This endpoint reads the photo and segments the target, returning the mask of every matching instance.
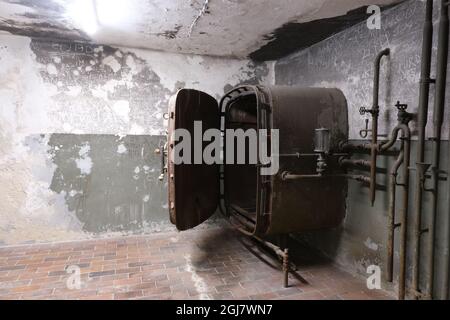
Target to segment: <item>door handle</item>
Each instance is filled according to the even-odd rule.
[[[161,159],[161,173],[159,177],[158,178],[159,181],[163,181],[164,179],[164,177],[167,171],[166,159],[167,153],[167,142],[165,143],[161,143],[159,148],[155,149],[155,154],[159,154]]]

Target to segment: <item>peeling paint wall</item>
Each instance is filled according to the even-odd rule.
[[[39,241],[59,241],[126,232],[151,232],[169,228],[166,199],[166,185],[157,180],[160,168],[159,157],[152,152],[164,138],[166,124],[163,118],[169,99],[178,89],[186,87],[202,90],[219,99],[226,89],[242,83],[271,83],[273,79],[272,65],[268,63],[258,65],[246,60],[224,59],[190,55],[181,55],[47,39],[42,40],[6,35],[0,35],[0,142],[0,245]]]
[[[382,30],[369,30],[364,22],[309,48],[278,61],[275,66],[276,84],[321,87],[337,87],[343,91],[348,101],[349,112],[350,138],[355,143],[367,142],[360,136],[360,130],[365,128],[365,116],[361,116],[358,109],[363,106],[369,108],[372,104],[374,58],[378,52],[387,47],[391,48],[391,57],[383,60],[380,87],[380,134],[389,134],[397,122],[397,112],[395,105],[397,101],[408,104],[408,112],[417,112],[418,102],[422,40],[422,29],[425,12],[425,3],[421,1],[411,0],[382,14]],[[369,265],[379,265],[385,272],[386,258],[388,193],[385,188],[377,191],[377,197],[374,207],[370,207],[368,185],[350,180],[347,203],[347,214],[343,225],[338,229],[301,236],[348,269],[367,276],[366,270]],[[446,207],[447,183],[441,180],[438,218],[437,222],[436,263],[436,279],[440,279],[442,272],[443,254],[448,246],[441,238],[448,211]],[[387,175],[396,157],[381,157],[378,161],[379,172],[376,181],[383,186],[387,186]],[[432,116],[434,88],[430,92],[430,109],[427,134],[429,138],[432,134]],[[433,57],[436,57],[439,9],[434,14],[435,33],[434,38]],[[428,222],[430,210],[429,193],[425,197],[424,214],[424,226]],[[447,141],[442,144],[442,164],[444,171],[448,162]],[[444,124],[443,139],[448,140],[450,114],[447,109]],[[426,152],[429,160],[431,155],[431,145],[426,143]],[[409,222],[412,223],[413,199],[411,198]],[[412,161],[415,161],[416,143],[412,144]],[[436,280],[436,293],[440,292],[442,283]],[[396,269],[398,265],[398,241],[395,256]],[[413,195],[414,174],[412,174],[411,187],[411,195]],[[423,266],[420,272],[425,276],[429,271]],[[435,59],[433,59],[432,77],[435,77]],[[450,104],[450,95],[447,94],[446,109]],[[368,175],[368,171],[355,171],[355,173]],[[401,207],[401,198],[399,193],[397,208]],[[424,256],[422,262],[426,261],[426,250],[422,250]],[[412,126],[414,131],[417,122],[413,122]],[[434,7],[439,8],[437,0]],[[413,140],[417,139],[415,130]],[[450,87],[450,78],[446,86]],[[408,274],[411,272],[409,263]]]

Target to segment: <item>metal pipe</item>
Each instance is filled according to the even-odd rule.
[[[297,174],[293,174],[289,172],[283,172],[281,175],[283,181],[296,180],[311,179],[324,178],[324,175],[320,174],[308,174],[301,175]]]
[[[344,151],[353,152],[366,152],[371,150],[371,143],[354,144],[347,142],[340,144],[340,149]]]
[[[346,178],[362,182],[370,183],[370,177],[362,175],[342,174],[336,174],[324,175],[320,174],[312,175],[305,175],[293,174],[288,172],[284,172],[281,174],[283,181],[294,180],[314,179],[318,179],[330,177],[339,177]]]
[[[396,161],[391,170],[390,177],[389,188],[390,192],[388,214],[388,230],[387,253],[387,274],[386,279],[389,283],[393,281],[393,275],[394,253],[394,243],[395,221],[396,199],[396,186],[399,167],[403,164],[404,160],[404,152],[402,151]]]
[[[237,215],[230,215],[229,219],[226,220],[236,229],[242,233],[248,236],[253,237],[253,234],[254,226],[242,218]],[[233,222],[232,219],[234,219],[238,222],[237,223]],[[247,228],[250,230],[248,230],[243,228]],[[253,231],[248,231],[251,230]]]
[[[442,296],[441,294],[443,300],[448,300],[449,296],[449,284],[450,252],[450,179],[448,179],[448,185],[447,183],[448,193],[448,202],[447,213],[446,220],[447,218],[446,224],[444,228],[444,233],[443,240],[446,246],[444,254],[443,273],[443,281]],[[450,137],[449,135],[448,148],[448,156],[450,160]],[[450,161],[448,161],[448,172],[450,172]]]
[[[284,250],[284,254],[282,263],[283,267],[282,266],[283,272],[283,282],[284,288],[288,288],[289,286],[288,279],[289,281],[289,253],[287,248],[285,249]]]
[[[409,177],[410,155],[410,129],[406,126],[402,137],[404,145],[404,154],[403,177],[404,180],[402,184],[403,194],[402,208],[400,213],[401,217],[400,252],[399,263],[400,267],[399,278],[399,293],[398,297],[402,300],[405,298],[406,282],[406,265],[407,230],[408,209],[409,201]]]
[[[390,139],[385,142],[384,143],[379,145],[378,150],[379,152],[386,151],[392,147],[396,143],[398,135],[399,129],[400,131],[400,126],[398,126],[393,129],[393,133],[391,135]],[[403,151],[403,149],[399,149],[402,151]]]
[[[369,152],[371,152],[371,143],[354,144],[347,142],[340,144],[340,149],[348,153],[358,153],[365,154]],[[378,151],[378,155],[396,155],[401,151],[392,147],[391,149],[382,151]]]
[[[353,166],[366,167],[370,167],[371,165],[370,161],[358,159],[341,159],[340,158],[339,163],[341,166]]]
[[[445,101],[447,74],[449,25],[448,10],[448,4],[443,0],[441,1],[437,58],[436,85],[434,107],[434,114],[433,121],[434,127],[432,165],[431,169],[432,177],[432,182],[431,205],[432,207],[428,232],[427,247],[428,256],[427,263],[428,275],[427,280],[426,297],[431,299],[433,298],[434,280],[435,237],[435,226],[438,206],[440,161],[441,147],[441,139]]]
[[[423,178],[421,175],[420,164],[424,163],[425,153],[425,131],[427,123],[430,85],[432,81],[430,77],[431,67],[432,42],[433,32],[432,17],[433,9],[433,0],[426,0],[426,13],[423,31],[423,36],[421,70],[420,91],[418,113],[418,123],[417,127],[418,133],[418,141],[416,163],[415,199],[414,206],[415,208],[414,215],[413,246],[414,250],[412,260],[412,292],[420,292],[419,287],[419,268],[421,229],[423,193],[423,187],[421,182]]]
[[[381,60],[384,56],[388,56],[390,53],[390,49],[388,48],[381,51],[377,56],[375,62],[374,82],[373,89],[373,103],[371,112],[372,116],[372,135],[371,156],[370,179],[371,177],[370,186],[370,197],[371,205],[373,206],[375,200],[376,188],[376,180],[377,158],[377,152],[378,148],[377,144],[378,140],[378,130],[379,104],[379,84],[380,74]]]
[[[394,233],[396,226],[400,227],[400,243],[399,274],[399,283],[398,300],[405,300],[406,282],[406,255],[407,233],[407,224],[409,201],[409,176],[410,154],[410,147],[411,135],[410,130],[407,124],[410,120],[406,120],[406,122],[395,127],[392,132],[391,139],[379,147],[379,150],[386,150],[393,145],[392,141],[396,141],[400,130],[402,133],[401,142],[401,147],[402,151],[391,171],[391,191],[390,204],[388,214],[389,218],[388,249],[388,277],[390,276],[392,282]],[[403,191],[402,200],[402,205],[400,213],[400,222],[398,226],[395,222],[395,194],[397,185],[401,186]],[[403,178],[404,180],[402,184],[398,184],[397,179],[398,170],[401,164],[403,164]]]
[[[283,273],[283,285],[285,288],[289,287],[289,272],[297,270],[296,266],[291,264],[289,260],[289,253],[288,248],[281,249],[281,248],[267,241],[266,241],[252,233],[244,229],[240,226],[235,223],[230,219],[227,219],[230,224],[238,231],[244,235],[252,238],[268,249],[273,251],[281,261],[281,266]],[[235,219],[240,223],[246,223],[239,219]],[[235,215],[233,218],[237,218]],[[294,276],[296,275],[294,271]]]
[[[335,177],[342,177],[357,181],[361,182],[370,183],[371,180],[370,177],[367,177],[363,175],[355,175],[347,174],[343,174],[341,175],[335,175]]]
[[[248,221],[252,223],[256,224],[256,221],[252,218],[251,217],[251,213],[246,210],[236,205],[232,204],[230,204],[230,208],[233,210],[242,217]]]

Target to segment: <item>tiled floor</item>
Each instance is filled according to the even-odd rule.
[[[385,292],[366,289],[363,281],[337,269],[321,259],[312,257],[311,253],[301,249],[296,260],[302,280],[292,277],[289,289],[282,288],[282,273],[261,260],[267,260],[267,256],[258,257],[249,251],[261,253],[249,239],[242,237],[233,230],[221,228],[213,228],[179,233],[168,233],[145,236],[97,240],[46,245],[34,245],[0,248],[0,299],[389,299]],[[68,266],[78,266],[80,271],[80,289],[76,289],[77,274],[67,274]]]

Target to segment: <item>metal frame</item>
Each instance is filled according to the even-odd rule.
[[[280,260],[280,268],[283,273],[283,287],[289,287],[288,278],[289,273],[295,271],[295,266],[291,266],[289,259],[289,249],[280,247],[263,239],[259,236],[262,232],[260,223],[266,208],[266,201],[268,194],[267,190],[270,186],[271,182],[271,178],[266,176],[261,176],[260,171],[262,164],[258,162],[257,167],[257,173],[256,190],[257,194],[256,207],[256,221],[247,221],[244,214],[239,210],[231,205],[226,197],[225,192],[226,166],[222,164],[220,174],[221,182],[221,200],[219,206],[220,211],[227,219],[231,226],[244,235],[253,238],[261,245],[275,253]],[[268,115],[271,111],[267,99],[256,86],[245,86],[236,88],[224,95],[219,104],[221,115],[221,127],[222,137],[225,137],[226,123],[226,116],[231,110],[233,100],[246,96],[248,94],[254,94],[257,102],[256,106],[257,112],[257,125],[258,129],[270,129],[272,126]],[[226,152],[226,144],[222,142],[224,147],[224,155]],[[282,236],[287,238],[287,235]]]

